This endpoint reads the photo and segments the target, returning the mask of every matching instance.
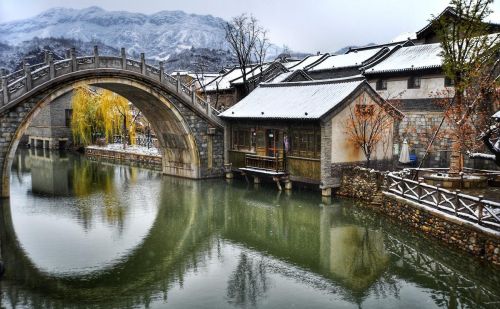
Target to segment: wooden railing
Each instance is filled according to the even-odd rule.
[[[483,196],[473,196],[461,193],[460,190],[450,191],[439,186],[432,186],[420,181],[415,181],[407,178],[406,173],[389,173],[386,178],[387,184],[387,191],[408,200],[416,202],[423,205],[431,207],[445,213],[469,222],[476,223],[500,232],[500,203],[484,199]]]
[[[245,166],[249,168],[253,168],[267,170],[277,172],[285,172],[285,167],[283,158],[267,156],[262,156],[246,154],[245,159]]]

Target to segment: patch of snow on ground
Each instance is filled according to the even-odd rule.
[[[148,149],[146,146],[132,145],[128,145],[124,150],[123,148],[123,144],[109,144],[105,146],[98,146],[94,145],[86,147],[88,148],[93,149],[98,149],[129,153],[140,154],[145,155],[156,156],[160,157],[161,155],[158,148],[152,147]]]

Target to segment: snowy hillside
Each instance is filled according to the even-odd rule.
[[[149,15],[119,11],[106,11],[98,7],[90,7],[82,10],[63,8],[54,8],[46,11],[32,18],[0,24],[0,42],[8,45],[15,46],[34,38],[65,38],[79,40],[84,42],[99,41],[106,45],[116,48],[125,47],[130,55],[137,56],[144,51],[149,59],[166,60],[172,55],[188,49],[195,48],[226,49],[223,26],[223,19],[207,15],[188,14],[181,11],[164,11]]]

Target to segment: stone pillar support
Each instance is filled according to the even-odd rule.
[[[288,179],[284,181],[285,185],[285,190],[292,190],[292,181]]]
[[[146,75],[147,72],[145,60],[145,53],[141,53],[140,55],[141,67],[141,73],[144,75]]]
[[[256,184],[260,184],[261,182],[260,178],[258,176],[254,176],[253,179],[254,179],[254,183]]]
[[[323,188],[321,194],[324,197],[331,197],[332,193],[332,189],[330,188]]]
[[[123,70],[126,70],[127,66],[126,59],[126,55],[125,48],[122,47],[121,50],[121,65]]]

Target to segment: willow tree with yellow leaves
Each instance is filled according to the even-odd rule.
[[[71,125],[73,136],[75,143],[85,146],[94,143],[97,136],[103,136],[107,142],[111,141],[115,135],[121,135],[124,147],[125,148],[128,141],[132,144],[135,142],[135,122],[139,114],[134,115],[128,100],[112,92],[105,90],[95,91],[87,87],[78,87],[75,91],[72,101],[73,112]]]

